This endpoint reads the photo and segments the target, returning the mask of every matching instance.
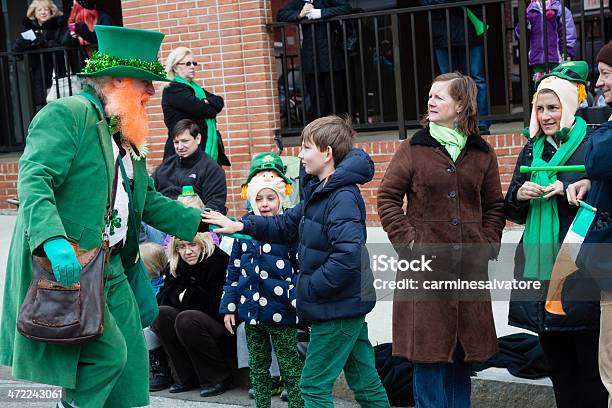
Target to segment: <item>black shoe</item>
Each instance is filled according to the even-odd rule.
[[[161,347],[149,352],[150,366],[150,392],[160,391],[171,386],[173,382],[171,376],[171,374],[163,348]]]
[[[205,386],[200,389],[200,397],[208,397],[220,395],[224,393],[231,388],[232,380],[231,382],[231,377],[221,383],[209,385],[210,386]]]
[[[150,384],[149,388],[150,392],[154,392],[163,390],[169,388],[174,383],[170,375],[165,373],[159,373],[154,375],[150,380]]]
[[[176,383],[172,384],[169,390],[169,393],[180,393],[192,390],[197,388],[199,386],[196,384],[183,384]]]

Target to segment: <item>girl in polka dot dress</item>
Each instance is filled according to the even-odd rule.
[[[250,376],[257,408],[271,407],[271,377],[269,372],[271,361],[271,342],[274,346],[281,374],[288,394],[289,408],[304,407],[299,386],[302,368],[302,362],[297,351],[297,323],[294,278],[298,271],[297,254],[297,245],[289,246],[249,240],[236,239],[233,244],[224,291],[220,307],[220,313],[225,315],[225,326],[229,332],[233,334],[237,319],[245,322],[247,345],[249,352]],[[279,169],[270,170],[270,166],[265,167],[256,172],[252,166],[245,194],[251,205],[252,210],[256,215],[269,216],[277,215],[281,210],[281,204],[286,196],[288,180],[282,177],[282,162]],[[262,163],[280,162],[280,157],[268,152],[269,159]]]

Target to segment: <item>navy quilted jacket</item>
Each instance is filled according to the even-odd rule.
[[[326,182],[308,175],[304,180],[304,200],[283,214],[273,217],[248,216],[243,218],[244,232],[260,240],[281,243],[299,242],[298,259],[300,267],[297,282],[297,313],[299,318],[308,322],[316,322],[367,315],[375,305],[373,278],[365,245],[366,239],[366,214],[365,205],[357,185],[367,183],[374,177],[374,163],[362,149],[352,149],[338,165],[335,171]]]

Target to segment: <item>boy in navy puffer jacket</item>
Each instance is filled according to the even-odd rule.
[[[365,247],[366,237],[366,214],[365,205],[357,184],[369,183],[374,173],[374,165],[370,157],[362,150],[353,148],[353,131],[349,119],[330,116],[312,121],[302,132],[302,147],[300,154],[307,175],[304,180],[304,200],[281,215],[270,217],[247,216],[233,222],[219,213],[207,213],[204,217],[206,222],[222,226],[215,232],[232,234],[240,231],[267,242],[290,243],[299,241],[298,259],[300,264],[297,286],[297,313],[299,318],[311,322],[311,336],[300,384],[306,407],[333,407],[332,389],[337,376],[344,370],[347,381],[361,406],[373,408],[389,408],[389,402],[374,365],[374,352],[369,341],[365,316],[375,305],[373,277]]]
[[[220,313],[225,315],[225,326],[232,334],[236,323],[236,311],[239,320],[244,321],[249,358],[250,376],[257,408],[271,407],[271,378],[269,370],[272,361],[270,339],[274,347],[282,377],[285,383],[289,402],[289,408],[298,408],[304,406],[299,387],[302,365],[297,348],[297,324],[294,276],[298,272],[297,245],[272,244],[265,241],[236,239],[232,248],[224,292],[220,306]],[[263,153],[255,157],[251,166],[251,171],[243,188],[254,214],[269,217],[280,213],[291,182],[284,174],[284,167],[279,156],[272,153]]]

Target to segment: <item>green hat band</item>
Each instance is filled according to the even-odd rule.
[[[157,61],[153,62],[149,62],[138,59],[124,59],[113,56],[109,54],[104,54],[96,52],[86,61],[86,65],[82,70],[81,74],[94,74],[106,69],[120,66],[124,66],[138,68],[152,73],[161,77],[165,77],[166,73],[162,64]]]

